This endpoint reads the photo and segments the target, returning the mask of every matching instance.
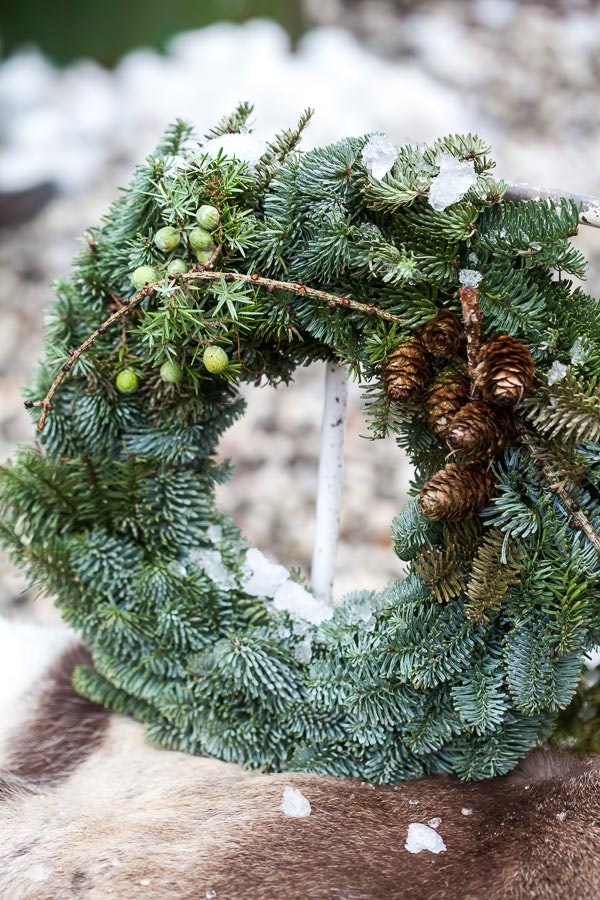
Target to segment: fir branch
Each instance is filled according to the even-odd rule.
[[[487,333],[495,331],[525,338],[532,351],[548,337],[546,333],[548,313],[540,284],[534,280],[526,269],[514,268],[511,260],[495,258],[485,273],[480,285],[480,301]]]
[[[429,591],[432,598],[438,602],[448,601],[457,597],[464,591],[467,577],[466,566],[472,558],[480,536],[479,525],[474,519],[462,523],[458,529],[449,525],[444,529],[445,542],[443,547],[435,547],[423,546],[413,561],[414,567]]]
[[[578,376],[570,369],[561,380],[550,386],[540,383],[536,392],[525,398],[522,402],[523,415],[531,421],[536,430],[549,437],[580,442],[585,441],[600,442],[600,377],[593,376],[588,380]]]
[[[205,136],[205,140],[210,140],[226,134],[238,133],[243,129],[251,130],[247,124],[254,110],[254,104],[244,101],[240,102],[232,113],[223,117]]]
[[[298,146],[305,130],[314,114],[314,109],[308,107],[302,114],[295,129],[285,129],[270,142],[256,165],[255,174],[257,180],[256,189],[258,195],[263,197],[278,170]]]
[[[598,553],[600,554],[600,535],[579,505],[570,494],[566,485],[559,480],[556,473],[549,465],[542,449],[532,434],[528,432],[521,436],[520,440],[526,446],[549,487],[550,491],[557,495],[570,515],[575,526],[583,532]]]
[[[492,528],[486,532],[473,560],[472,569],[466,589],[467,598],[466,611],[468,616],[478,622],[483,622],[489,618],[488,613],[498,609],[509,587],[516,582],[524,564],[523,555],[515,549],[514,543],[508,540],[508,536],[498,529]]]
[[[508,183],[505,196],[506,200],[520,201],[525,200],[549,200],[555,205],[560,206],[565,199],[574,202],[579,208],[579,223],[596,228],[600,228],[600,197],[589,195],[566,192],[562,190],[532,186],[525,183]]]

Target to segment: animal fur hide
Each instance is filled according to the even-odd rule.
[[[150,747],[139,724],[90,704],[74,693],[69,682],[75,664],[89,661],[86,652],[67,631],[12,626],[0,620],[0,899],[13,900],[84,898],[184,898],[188,900],[243,898],[405,898],[409,900],[510,900],[520,898],[584,899],[600,896],[600,760],[539,751],[509,776],[471,785],[437,776],[391,786],[373,786],[346,779],[301,774],[268,774],[246,771],[235,765]],[[432,821],[447,849],[439,854],[405,850],[409,823]],[[312,814],[300,819],[282,813],[283,790],[291,784],[309,800]]]

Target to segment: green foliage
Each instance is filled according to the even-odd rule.
[[[471,520],[461,524],[460,528],[446,526],[442,545],[423,549],[415,558],[414,567],[430,593],[431,598],[439,602],[452,600],[461,596],[466,588],[466,580],[470,563],[474,564],[471,582],[477,573],[477,561],[472,559],[479,540],[479,527]]]
[[[538,391],[524,401],[524,408],[529,419],[542,434],[563,440],[600,442],[600,376],[577,376],[570,369],[562,379],[550,386],[540,385]]]
[[[425,517],[418,508],[417,499],[410,497],[400,515],[395,517],[392,523],[392,536],[396,553],[400,559],[408,561],[415,558],[423,546],[431,547],[442,542],[442,530],[439,523],[435,523]]]
[[[302,136],[315,111],[307,107],[301,116],[297,125],[294,129],[286,129],[275,137],[267,146],[256,167],[255,173],[257,180],[256,190],[259,195],[263,195],[266,191],[281,165],[289,159],[300,143]]]
[[[583,273],[583,261],[568,243],[579,216],[574,204],[503,204],[504,185],[492,179],[489,149],[477,136],[449,136],[428,147],[403,146],[390,172],[381,180],[373,178],[361,157],[367,138],[351,138],[301,155],[297,145],[311,113],[272,140],[253,170],[242,160],[211,150],[207,140],[248,130],[253,107],[243,103],[197,143],[185,122],[173,125],[79,254],[71,280],[59,282],[48,322],[45,355],[27,397],[41,400],[72,351],[95,332],[95,339],[59,386],[37,450],[23,450],[0,473],[0,538],[34,583],[55,594],[63,615],[91,647],[95,669],[78,669],[74,684],[82,694],[146,722],[150,739],[161,745],[272,769],[308,770],[389,782],[437,771],[477,779],[508,772],[525,753],[551,733],[558,712],[573,702],[560,734],[594,705],[579,683],[583,651],[600,639],[600,564],[589,534],[572,525],[573,502],[600,532],[600,317],[598,303],[551,272]],[[317,624],[276,608],[271,598],[251,593],[246,544],[232,521],[217,510],[213,489],[231,470],[214,459],[220,435],[243,413],[239,384],[290,381],[296,367],[317,359],[344,362],[364,387],[370,438],[393,434],[416,466],[413,494],[445,463],[448,450],[430,428],[421,396],[403,406],[389,398],[381,382],[381,366],[391,350],[444,309],[459,311],[459,271],[478,267],[485,333],[510,332],[528,345],[537,364],[536,383],[517,411],[529,431],[494,463],[496,494],[468,523],[430,522],[412,497],[392,524],[396,553],[409,564],[406,576],[383,591],[355,593]],[[472,162],[478,181],[461,200],[437,212],[426,199],[442,153]],[[212,269],[238,275],[242,280],[203,279],[190,238],[203,204],[217,208]],[[135,294],[130,274],[142,264],[154,267],[160,280],[148,294],[137,298],[113,329],[99,326]],[[166,225],[176,228],[182,239],[172,251],[159,249],[153,236]],[[132,393],[119,393],[114,382],[122,369],[134,371],[139,383]],[[204,351],[215,346],[226,352],[226,368],[205,366]],[[549,386],[545,375],[555,361],[571,366],[565,377]],[[159,374],[165,363],[177,364],[177,379],[166,382]],[[330,300],[307,295],[301,283],[329,292]],[[174,258],[187,273],[168,274]],[[297,282],[291,292],[272,280]],[[585,734],[598,735],[588,717]]]
[[[466,589],[468,615],[478,621],[488,618],[490,611],[498,610],[509,587],[516,582],[523,565],[519,552],[508,539],[511,535],[506,535],[497,528],[486,531],[473,558],[470,576]]]
[[[224,116],[204,137],[209,140],[227,134],[234,133],[238,133],[243,129],[248,127],[250,118],[254,110],[254,105],[243,100],[235,109],[232,113]]]
[[[526,267],[532,264],[546,268],[555,268],[583,277],[586,271],[586,263],[582,254],[569,244],[569,238],[578,232],[579,208],[575,201],[563,199],[558,207],[548,201],[523,201],[519,203],[504,203],[499,214],[491,218],[485,214],[480,223],[482,248],[501,258],[514,259],[519,257]]]

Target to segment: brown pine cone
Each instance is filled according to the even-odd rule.
[[[417,338],[411,338],[401,343],[391,351],[381,365],[381,375],[389,398],[395,401],[404,402],[412,399],[423,392],[431,377],[431,368],[427,352],[421,340]]]
[[[481,347],[475,372],[474,386],[481,391],[484,399],[498,406],[514,408],[531,386],[533,377],[534,363],[528,348],[514,337],[507,335],[494,335]]]
[[[425,396],[425,404],[427,412],[427,420],[430,427],[435,434],[444,437],[451,420],[468,401],[470,387],[467,375],[456,369],[449,368],[442,371],[433,380]]]
[[[512,411],[495,407],[483,401],[474,400],[464,405],[452,419],[446,432],[445,439],[450,449],[461,454],[473,462],[490,460],[504,447],[508,445],[514,436],[516,422]]]
[[[421,338],[428,351],[436,356],[443,356],[454,355],[459,349],[463,336],[463,327],[455,313],[448,309],[443,308],[438,310],[434,317],[428,321],[421,331]]]
[[[494,478],[485,466],[476,463],[466,464],[448,463],[445,467],[436,473],[421,489],[418,503],[420,511],[431,520],[462,521],[477,513],[490,499],[495,487]]]

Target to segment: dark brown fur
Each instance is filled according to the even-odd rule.
[[[76,694],[70,681],[77,665],[92,665],[90,653],[82,645],[75,645],[62,653],[47,673],[45,685],[37,700],[32,714],[12,738],[8,767],[13,775],[24,780],[49,782],[64,777],[89,755],[101,744],[110,718],[110,712]]]
[[[293,781],[312,801],[313,815],[300,820],[275,817],[241,832],[235,846],[215,861],[208,880],[219,897],[242,897],[250,885],[255,898],[283,897],[290,898],[414,898],[418,900],[541,898],[590,898],[600,896],[600,770],[598,762],[540,752],[531,756],[520,773],[478,784],[462,784],[450,778],[432,777],[408,783],[399,787],[368,787],[328,778],[303,786],[300,778]],[[409,822],[425,823],[437,816],[443,820],[438,830],[448,847],[444,854],[409,854],[404,847]],[[472,809],[472,815],[462,815],[463,807]]]

